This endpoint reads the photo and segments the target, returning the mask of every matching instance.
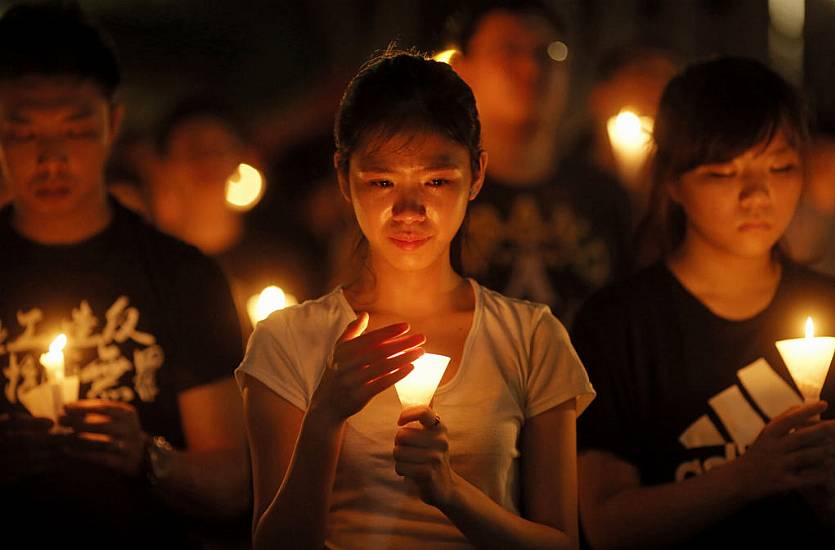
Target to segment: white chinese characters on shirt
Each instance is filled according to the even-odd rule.
[[[80,384],[87,390],[82,398],[98,398],[130,402],[138,398],[145,402],[153,401],[158,393],[156,375],[164,360],[164,354],[154,335],[137,330],[140,314],[136,307],[130,306],[128,297],[120,296],[105,312],[104,325],[99,332],[95,332],[100,323],[86,299],[76,308],[72,309],[70,319],[61,320],[61,331],[67,335],[69,343],[65,353],[66,376],[78,375]],[[38,333],[38,325],[45,317],[41,308],[35,307],[26,311],[17,311],[17,322],[21,330],[16,336],[10,334],[10,328],[0,325],[0,364],[7,363],[2,369],[5,399],[10,403],[18,403],[20,395],[45,381],[45,373],[36,358],[47,349],[54,334]],[[123,355],[130,348],[132,357]],[[131,372],[133,377],[124,377]]]

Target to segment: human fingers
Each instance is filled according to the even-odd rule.
[[[64,416],[59,419],[60,424],[73,429],[73,431],[80,433],[92,433],[106,435],[113,437],[126,437],[135,432],[136,428],[132,423],[128,422],[124,419],[114,420],[111,416],[96,414],[88,414],[83,416]]]
[[[408,363],[400,367],[383,375],[378,377],[360,388],[358,392],[359,399],[366,403],[376,395],[387,389],[406,376],[413,370],[414,366]]]
[[[403,427],[398,430],[395,436],[395,446],[410,447],[416,447],[443,452],[447,452],[449,448],[449,444],[444,426],[439,425],[437,429],[427,429],[408,426]]]
[[[369,316],[367,312],[360,312],[357,317],[347,325],[337,342],[343,342],[355,339],[361,335],[367,328],[369,320]]]
[[[422,405],[405,408],[401,413],[397,423],[400,426],[416,421],[421,423],[426,427],[435,427],[437,418],[439,424],[440,420],[439,417],[427,406]]]
[[[788,473],[784,478],[781,489],[783,491],[797,490],[809,487],[824,485],[828,482],[829,472],[824,468],[808,468]]]
[[[360,386],[376,379],[388,373],[396,370],[410,364],[418,358],[423,355],[424,351],[420,348],[416,348],[399,355],[376,361],[362,368],[350,370],[343,373],[344,380],[344,384],[348,386]]]
[[[409,335],[387,340],[384,343],[365,348],[355,349],[352,353],[348,353],[341,350],[333,355],[338,368],[356,368],[389,358],[393,357],[423,345],[426,341],[426,337],[422,334],[411,334]]]
[[[811,447],[792,452],[786,457],[785,464],[788,469],[796,470],[810,468],[826,468],[824,462],[835,455],[835,450],[830,444],[825,446]]]
[[[812,403],[805,403],[789,409],[771,420],[765,427],[764,432],[770,435],[780,437],[801,426],[815,415],[818,415],[826,409],[828,405],[825,401],[819,401]]]
[[[130,404],[118,401],[102,400],[83,400],[68,404],[64,407],[66,416],[75,417],[90,414],[96,414],[109,416],[115,420],[133,418],[136,414],[136,409]]]
[[[823,444],[831,444],[835,443],[835,420],[818,421],[810,425],[799,428],[787,435],[786,450],[791,451],[811,446],[817,446]]]

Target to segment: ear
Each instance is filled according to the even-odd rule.
[[[486,169],[488,160],[488,156],[486,152],[481,152],[479,158],[479,169],[477,174],[475,174],[472,182],[470,188],[468,200],[471,201],[475,199],[481,190],[483,186],[486,174]]]
[[[671,201],[677,204],[681,204],[681,194],[679,182],[678,180],[666,183],[664,186],[669,197]]]
[[[341,165],[341,155],[338,153],[334,153],[333,160],[333,164],[337,177],[340,192],[346,202],[351,203],[350,185],[346,173],[343,172]]]

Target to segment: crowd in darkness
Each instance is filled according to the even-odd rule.
[[[719,544],[825,544],[835,537],[835,418],[825,403],[835,397],[835,374],[808,396],[773,343],[800,336],[807,313],[821,335],[835,332],[835,141],[813,125],[803,94],[761,61],[726,55],[696,61],[671,48],[637,42],[602,55],[579,103],[567,47],[571,32],[563,15],[541,0],[456,1],[445,15],[443,43],[452,49],[444,59],[393,42],[332,91],[310,97],[293,143],[255,128],[256,113],[207,89],[176,98],[142,132],[124,123],[133,105],[119,99],[124,73],[112,40],[73,2],[19,3],[0,13],[0,250],[6,260],[0,272],[0,483],[8,529],[37,544],[79,542],[89,546],[241,548],[440,548],[713,547]],[[402,411],[394,386],[426,351],[451,358],[431,403]],[[569,134],[566,122],[582,102],[586,123]],[[258,191],[246,202],[231,196],[248,185]]]

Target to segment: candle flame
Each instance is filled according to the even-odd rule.
[[[450,64],[451,60],[458,52],[455,48],[450,48],[439,52],[433,55],[432,59],[443,63]]]
[[[229,178],[226,183],[226,200],[228,205],[233,209],[241,211],[247,211],[256,205],[263,195],[264,189],[263,178],[260,172],[253,167],[245,163],[241,163],[236,170]]]
[[[296,298],[291,294],[285,293],[281,288],[271,285],[262,290],[259,294],[253,296],[248,300],[247,309],[253,326],[267,317],[273,312],[298,303]]]
[[[811,317],[807,317],[805,324],[805,337],[808,338],[813,338],[814,336],[814,325]]]
[[[61,333],[55,338],[49,346],[49,353],[55,353],[62,352],[65,347],[67,343],[67,338],[65,334]]]

